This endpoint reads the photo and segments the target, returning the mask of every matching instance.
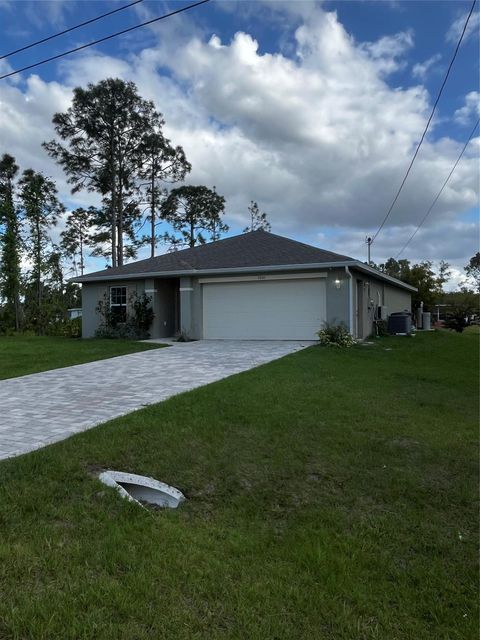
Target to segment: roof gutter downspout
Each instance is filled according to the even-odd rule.
[[[349,280],[349,288],[348,295],[349,299],[348,310],[348,320],[349,324],[348,328],[351,335],[354,335],[353,309],[353,278],[348,266],[345,265],[345,272]]]

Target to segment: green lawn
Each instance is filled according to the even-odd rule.
[[[477,366],[478,336],[436,332],[411,338],[390,338],[346,351],[315,347],[137,412],[37,452],[0,463],[0,639],[63,640],[231,639],[246,640],[407,640],[463,640],[477,637],[478,443]],[[125,501],[94,478],[100,467],[148,474],[180,488],[189,499],[178,510],[146,511]]]
[[[0,380],[4,379],[98,360],[164,346],[159,344],[149,344],[132,340],[84,339],[77,339],[57,337],[18,336],[0,337]]]

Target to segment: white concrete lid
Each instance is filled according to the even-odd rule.
[[[153,478],[119,471],[107,470],[100,474],[99,479],[106,485],[116,489],[121,496],[142,506],[140,500],[163,507],[176,508],[179,504],[185,500],[185,496],[176,488],[159,481]]]

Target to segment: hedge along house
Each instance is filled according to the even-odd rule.
[[[152,338],[170,337],[181,330],[194,339],[289,340],[313,340],[325,322],[344,323],[355,337],[364,338],[372,333],[373,321],[394,312],[410,310],[413,287],[386,275],[357,260],[263,231],[255,231],[210,243],[78,277],[72,280],[82,284],[82,307],[83,337],[92,337],[102,320],[97,308],[100,300],[108,299],[113,313],[122,321],[128,314],[132,294],[148,294],[155,316],[150,332]]]

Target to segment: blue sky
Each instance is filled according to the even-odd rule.
[[[46,157],[39,143],[52,135],[51,114],[68,106],[72,87],[114,75],[137,81],[141,94],[152,99],[164,114],[171,141],[183,145],[193,166],[190,182],[214,185],[227,199],[227,220],[234,234],[246,224],[248,202],[253,198],[267,212],[275,232],[355,256],[364,257],[363,237],[377,229],[405,171],[451,57],[470,2],[266,2],[214,2],[82,52],[13,77],[0,85],[0,151],[14,154],[22,165],[46,171],[58,180],[63,199],[72,207],[93,202],[88,194],[71,197],[60,170]],[[395,254],[414,230],[449,172],[478,115],[479,69],[478,6],[459,54],[430,132],[402,196],[373,248],[377,262]],[[478,161],[479,139],[474,139],[436,208],[403,257],[450,261],[458,272],[478,247]],[[0,0],[2,53],[126,3],[107,1],[44,2]],[[146,1],[132,8],[0,62],[0,70],[15,69],[189,3]]]

